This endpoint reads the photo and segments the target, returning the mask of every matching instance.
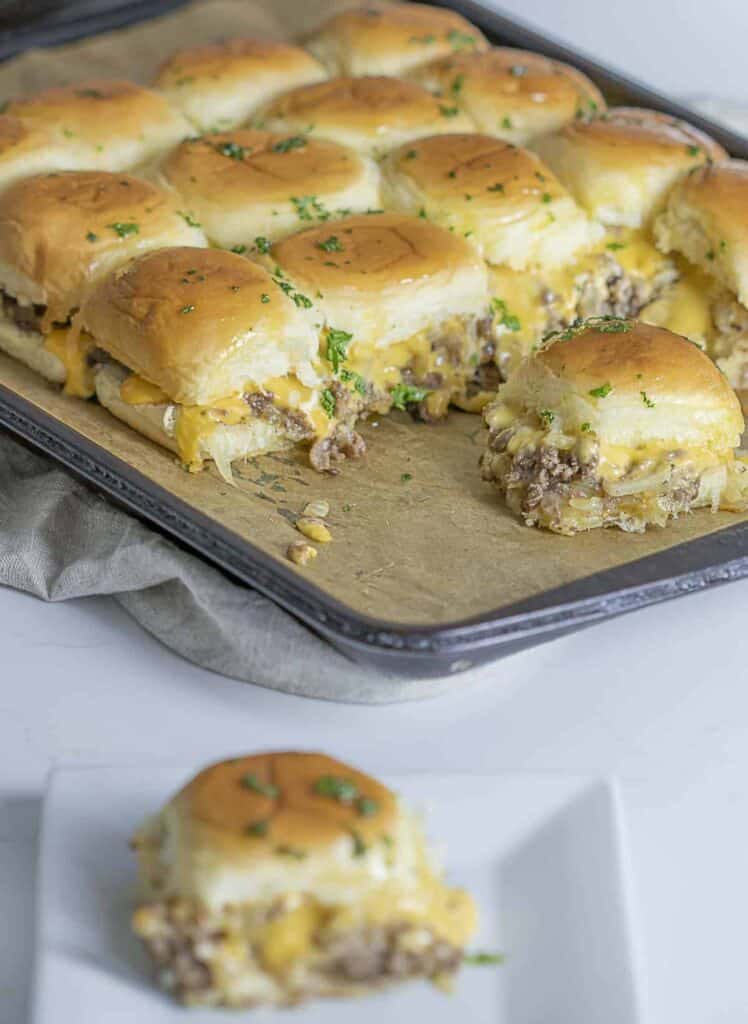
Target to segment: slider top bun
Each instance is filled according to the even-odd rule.
[[[748,306],[748,162],[732,160],[697,169],[683,178],[671,192],[666,209],[656,222],[655,231],[658,246],[665,252],[678,251],[734,293],[742,304]]]
[[[3,114],[0,117],[0,188],[4,188],[17,179],[47,172],[74,168],[81,166],[74,153],[60,141],[46,128],[25,122],[14,116]]]
[[[737,447],[745,424],[738,399],[717,367],[694,343],[663,328],[632,321],[599,318],[577,328],[568,329],[526,361],[500,390],[500,401],[506,405],[535,410],[552,410],[560,419],[564,433],[594,432],[602,443],[629,448],[644,446],[686,448],[710,448],[719,452]]]
[[[439,899],[436,874],[417,823],[401,808],[395,795],[375,779],[328,756],[312,753],[278,752],[231,759],[204,769],[186,785],[134,839],[152,896],[161,899],[173,896],[196,900],[208,908],[269,902],[279,896],[290,896],[301,891],[324,905],[349,905],[353,911],[384,884],[390,892],[390,903],[380,907],[380,913],[392,910],[392,899],[414,898],[413,911],[420,905],[421,887],[431,881],[432,898]],[[443,898],[452,897],[451,914],[435,915],[454,941],[464,941],[472,930],[473,916],[471,901],[465,897],[465,913],[459,913],[460,894],[443,889]]]
[[[242,38],[179,51],[172,55],[160,68],[154,85],[201,130],[219,130],[233,127],[245,121],[254,111],[280,93],[295,86],[323,80],[326,76],[325,69],[308,53],[299,47],[280,42],[251,38]]]
[[[669,190],[680,177],[696,166],[727,157],[722,147],[704,133],[683,121],[662,113],[645,109],[617,107],[590,121],[576,121],[568,124],[558,132],[535,140],[532,146],[591,215],[607,225],[637,228],[645,226],[664,204]]]
[[[25,302],[46,305],[46,323],[63,322],[78,308],[91,282],[121,263],[146,250],[173,244],[203,246],[208,243],[200,230],[188,224],[173,197],[152,184],[123,173],[115,174],[98,171],[68,171],[22,179],[0,193],[0,287]]]
[[[536,137],[556,130],[575,118],[590,117],[607,109],[601,92],[588,77],[574,67],[528,51],[499,47],[476,53],[463,52],[419,67],[410,76],[432,91],[455,103],[471,117],[479,131],[495,135],[518,144],[524,144]]]
[[[486,47],[488,42],[478,29],[456,12],[419,3],[370,3],[334,15],[305,40],[306,47],[335,75],[398,75],[411,68],[446,54],[463,51],[473,53]]]
[[[577,250],[594,245],[602,235],[602,228],[587,217],[549,169],[533,153],[485,134],[435,136],[407,144],[388,154],[383,164],[383,194],[385,205],[424,216],[469,239],[489,263],[523,269],[530,266],[553,267],[570,262]]]
[[[340,215],[340,211],[362,211],[379,206],[379,171],[371,159],[329,140],[242,129],[184,141],[168,155],[161,168],[162,178],[183,197],[188,207],[195,212],[212,241],[224,247],[251,245],[256,237],[276,239],[305,226],[305,222],[323,216]]]
[[[335,78],[319,84],[297,88],[281,96],[260,114],[262,128],[289,134],[306,133],[314,136],[325,137],[376,156],[408,140],[429,135],[472,130],[472,122],[451,103],[442,102],[416,83],[394,78],[375,76],[357,78],[347,77]]]
[[[81,323],[99,346],[148,381],[163,389],[173,401],[190,405],[206,405],[241,392],[249,381],[261,386],[265,380],[296,372],[304,383],[317,381],[310,365],[317,355],[317,336],[309,323],[263,268],[235,254],[220,250],[178,247],[150,252],[106,277],[90,295],[82,308]]]
[[[488,303],[485,265],[472,247],[462,238],[422,219],[394,213],[355,216],[307,229],[275,244],[268,258],[270,265],[277,265],[300,292],[313,297],[315,308],[322,312],[328,326],[351,333],[355,344],[383,349],[451,316],[483,314]]]
[[[32,126],[45,129],[74,155],[78,166],[115,171],[130,168],[169,148],[192,131],[190,124],[182,114],[173,108],[161,94],[126,81],[96,79],[49,89],[24,97],[10,100],[5,111]]]

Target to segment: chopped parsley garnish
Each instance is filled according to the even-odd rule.
[[[270,302],[270,296],[266,293],[262,293],[261,296],[261,303],[266,304]]]
[[[130,235],[139,233],[139,224],[132,222],[115,222],[106,226],[113,230],[121,239]]]
[[[504,327],[513,332],[518,332],[521,328],[521,323],[519,318],[509,312],[506,301],[495,297],[491,301],[491,307],[494,312],[500,316],[499,325]]]
[[[182,217],[188,226],[195,228],[200,228],[201,226],[200,222],[195,219],[189,212],[178,210],[178,215]]]
[[[609,381],[604,384],[592,389],[588,392],[590,396],[602,399],[607,397],[612,392],[613,388]]]
[[[538,417],[543,425],[547,427],[551,425],[555,419],[555,414],[553,411],[546,409],[542,409],[538,411]]]
[[[243,255],[247,250],[247,246],[243,244],[238,244],[231,247],[230,251],[236,254]]]
[[[612,251],[618,251],[626,247],[626,243],[614,241],[606,244],[606,249]]]
[[[276,799],[280,794],[278,787],[271,783],[266,782],[254,773],[249,773],[241,777],[240,783],[243,787],[270,799]]]
[[[452,179],[456,178],[456,171],[454,170],[450,170],[447,175],[448,178]]]
[[[288,845],[280,845],[275,848],[275,852],[277,855],[286,856],[298,860],[302,860],[306,858],[307,852],[301,848]]]
[[[458,74],[455,78],[451,84],[450,89],[451,93],[455,96],[459,95],[462,90],[464,83],[465,78],[464,74]]]
[[[486,191],[493,192],[499,192],[503,193],[505,191],[503,183],[496,183],[493,185],[488,187]]]
[[[269,829],[269,819],[261,819],[249,825],[246,830],[246,834],[255,837],[264,837],[268,835]]]
[[[722,252],[726,251],[727,247],[727,242],[725,239],[721,239],[719,243],[719,248],[720,252]]]
[[[468,48],[474,48],[476,44],[476,38],[472,35],[460,31],[456,29],[451,29],[447,35],[447,39],[455,51],[457,51]]]
[[[330,214],[316,196],[312,195],[311,196],[291,197],[291,202],[299,219],[303,221],[311,221],[315,219],[325,221],[329,219]]]
[[[500,965],[505,961],[505,957],[501,954],[482,951],[463,955],[463,963],[471,965]]]
[[[421,207],[418,212],[418,217],[422,219],[428,219],[426,211],[424,207]]]
[[[336,410],[336,399],[333,393],[329,388],[325,388],[321,393],[320,398],[320,403],[323,409],[329,418],[333,418]]]
[[[408,482],[412,480],[413,478],[412,474],[407,472],[402,474],[401,475],[401,482]]]
[[[436,37],[432,34],[429,34],[419,37],[416,36],[410,37],[409,42],[417,44],[428,45],[432,44],[436,42]]]
[[[585,433],[591,431],[591,424],[588,422],[583,422],[580,427],[580,431]]]
[[[85,237],[88,242],[92,243],[98,240],[98,235],[92,231],[88,231]]]
[[[304,308],[311,308],[313,304],[309,298],[301,293],[294,290],[293,285],[288,281],[284,280],[279,276],[274,276],[273,280],[278,286],[294,303],[297,307]],[[276,267],[276,275],[281,274],[280,268]]]
[[[367,851],[367,847],[359,833],[352,829],[351,834],[353,842],[353,857],[362,857]]]
[[[706,259],[710,261],[714,261],[716,257],[716,253],[715,253],[714,249],[710,249],[710,250],[706,252]]]
[[[546,192],[542,194],[542,201],[544,204],[548,204],[552,202],[552,197],[551,193]]]
[[[417,151],[414,149],[410,149],[405,154],[404,158],[409,160],[413,159],[417,157]]]
[[[405,410],[408,404],[418,403],[424,400],[430,392],[426,389],[404,384],[397,384],[391,389],[390,394],[394,408]]]
[[[189,304],[184,306],[179,310],[180,314],[187,314],[193,312],[195,308],[194,304]]]
[[[654,408],[656,404],[654,401],[649,398],[646,392],[642,390],[640,393],[642,400],[644,404],[647,408]]]
[[[351,780],[340,777],[326,775],[317,779],[313,786],[314,792],[320,795],[332,798],[342,803],[352,803],[354,799],[358,796],[358,788]]]
[[[214,144],[214,147],[218,153],[229,158],[240,161],[244,160],[246,156],[250,156],[253,150],[249,147],[245,147],[233,141],[229,140],[221,143]]]
[[[321,250],[327,252],[344,252],[344,247],[337,237],[333,235],[323,241],[316,243],[316,247]]]
[[[341,363],[347,359],[347,346],[353,336],[350,332],[345,331],[332,328],[328,328],[327,333],[327,339],[326,358],[331,364],[334,372],[338,373]]]
[[[363,396],[366,394],[367,388],[365,379],[359,374],[353,371],[343,368],[340,372],[341,380],[352,383],[356,392]]]
[[[502,119],[501,123],[501,127],[505,130],[511,130],[513,126],[511,119],[507,114]]]
[[[190,84],[194,82],[194,76],[182,76],[175,81],[175,85],[178,87],[181,87],[185,85]]]
[[[254,240],[254,244],[257,251],[262,254],[268,254],[271,250],[271,243],[265,236],[257,236]]]
[[[291,150],[304,147],[307,143],[306,137],[302,136],[293,136],[279,141],[272,146],[272,151],[280,153],[285,153]]]
[[[451,118],[457,116],[459,112],[459,108],[456,106],[447,106],[440,103],[439,108],[441,115],[447,118]]]
[[[352,505],[347,503],[342,506],[342,511],[345,512],[350,512],[352,509]]]
[[[356,801],[356,807],[358,814],[362,817],[371,817],[375,815],[379,812],[379,805],[377,801],[371,798],[361,796]]]
[[[688,155],[695,157],[699,156],[701,152],[701,147],[691,144],[686,147]]]

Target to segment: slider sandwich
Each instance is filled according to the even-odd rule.
[[[373,160],[335,142],[299,135],[293,136],[243,129],[184,141],[169,154],[160,169],[161,180],[178,193],[195,213],[213,244],[240,252],[263,249],[267,244],[313,222],[365,211],[379,206],[379,171]]]
[[[504,495],[508,507],[528,524],[566,535],[606,525],[637,533],[700,507],[738,511],[748,507],[748,477],[746,463],[735,455],[744,427],[739,401],[721,373],[694,343],[663,328],[623,319],[600,318],[563,331],[528,358],[501,388],[496,402],[484,411],[489,433],[481,474]]]
[[[0,194],[0,348],[52,381],[64,385],[66,393],[87,398],[93,394],[92,341],[73,321],[89,288],[106,273],[142,252],[172,244],[206,246],[204,235],[171,195],[151,184],[123,173],[115,174],[99,171],[69,171],[22,179]]]
[[[318,372],[318,336],[305,313],[309,300],[243,257],[220,249],[165,248],[141,257],[105,278],[89,296],[80,315],[83,328],[110,358],[97,369],[95,383],[98,400],[116,416],[156,442],[176,452],[185,468],[198,472],[211,459],[223,477],[230,482],[232,461],[305,443],[312,446],[312,461],[319,466],[318,451],[323,447],[326,470],[333,459],[362,454],[363,446],[341,404],[337,409],[332,387]]]
[[[455,975],[476,925],[476,908],[468,893],[448,886],[418,823],[393,792],[369,776],[322,754],[280,752],[235,758],[204,769],[141,828],[132,842],[138,859],[142,895],[133,917],[133,928],[151,956],[161,986],[186,1005],[241,1007],[294,1005],[314,997],[362,996],[411,978],[427,978],[444,985]]]
[[[485,400],[484,391],[497,388],[496,369],[504,378],[515,364],[548,332],[566,326],[580,316],[612,313],[609,289],[610,259],[600,245],[604,230],[587,216],[547,167],[534,154],[496,138],[477,134],[427,138],[398,148],[382,162],[384,206],[416,213],[466,239],[488,263],[488,281],[493,296],[490,329],[484,340],[484,357],[476,383],[481,385],[473,396],[478,405]]]
[[[30,127],[49,132],[55,146],[63,146],[75,161],[72,167],[118,171],[144,164],[192,133],[191,125],[179,111],[173,108],[161,94],[126,81],[90,80],[67,86],[51,88],[25,97],[12,99],[4,110]]]
[[[387,411],[393,406],[411,411],[427,421],[445,417],[450,401],[463,394],[467,380],[474,374],[482,356],[482,332],[490,322],[485,264],[466,240],[423,219],[395,213],[353,216],[333,223],[320,223],[275,244],[264,259],[283,286],[310,297],[314,308],[309,312],[320,335],[320,350],[335,381],[336,408],[362,413]]]
[[[478,53],[460,52],[418,67],[408,76],[466,113],[480,131],[523,146],[537,137],[559,129],[569,122],[593,117],[607,109],[604,98],[592,81],[578,69],[535,53],[498,46]]]
[[[305,40],[304,44],[328,69],[331,75],[399,75],[418,65],[452,53],[474,54],[488,46],[486,39],[478,29],[455,11],[418,3],[384,3],[375,2],[336,13]]]
[[[666,209],[657,220],[655,230],[658,245],[665,252],[675,252],[685,258],[690,268],[688,274],[693,283],[688,307],[676,297],[662,313],[666,323],[678,318],[684,321],[690,337],[706,347],[733,387],[744,391],[748,386],[748,163],[735,160],[696,169],[682,179],[671,192]]]
[[[175,52],[160,68],[154,86],[201,131],[220,131],[240,125],[262,105],[290,88],[323,80],[327,76],[324,68],[305,50],[287,43],[251,38],[240,38]]]
[[[254,126],[291,136],[302,135],[331,139],[376,158],[404,142],[431,135],[473,131],[472,123],[454,104],[442,101],[414,82],[382,76],[335,78],[315,85],[300,87],[287,92],[262,110],[255,119]]]

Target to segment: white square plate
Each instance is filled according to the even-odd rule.
[[[128,928],[135,872],[127,841],[138,824],[194,773],[197,765],[183,761],[164,764],[59,770],[52,776],[46,799],[41,847],[34,1013],[34,1024],[211,1024],[247,1018],[301,1024],[379,1024],[383,1021],[442,1024],[637,1024],[642,1021],[629,907],[630,893],[617,799],[609,783],[538,776],[406,776],[386,780],[415,808],[425,811],[429,836],[448,850],[449,878],[469,889],[478,899],[482,921],[474,949],[503,952],[507,960],[500,966],[465,966],[449,997],[424,982],[413,982],[363,1001],[316,1002],[292,1011],[255,1011],[250,1014],[181,1009],[153,988],[144,956]]]

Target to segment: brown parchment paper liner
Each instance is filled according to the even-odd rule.
[[[322,477],[306,466],[304,453],[270,455],[235,467],[236,487],[227,486],[212,469],[192,476],[177,466],[172,455],[123,425],[94,403],[69,399],[18,364],[0,357],[0,381],[264,551],[284,561],[287,545],[301,536],[292,526],[293,516],[312,498],[327,498],[334,542],[322,547],[313,566],[304,570],[317,585],[357,611],[402,624],[441,624],[480,615],[559,586],[708,534],[747,517],[699,511],[665,529],[632,536],[610,529],[566,539],[524,527],[506,512],[494,489],[479,480],[478,459],[485,440],[480,417],[454,412],[445,426],[419,425],[400,413],[363,426],[370,452],[361,462],[345,464],[338,478]],[[161,60],[176,48],[245,33],[288,39],[309,29],[329,11],[351,4],[326,0],[221,0],[194,4],[162,18],[55,50],[29,52],[0,67],[0,99],[35,88],[98,76],[122,76],[148,83]]]

